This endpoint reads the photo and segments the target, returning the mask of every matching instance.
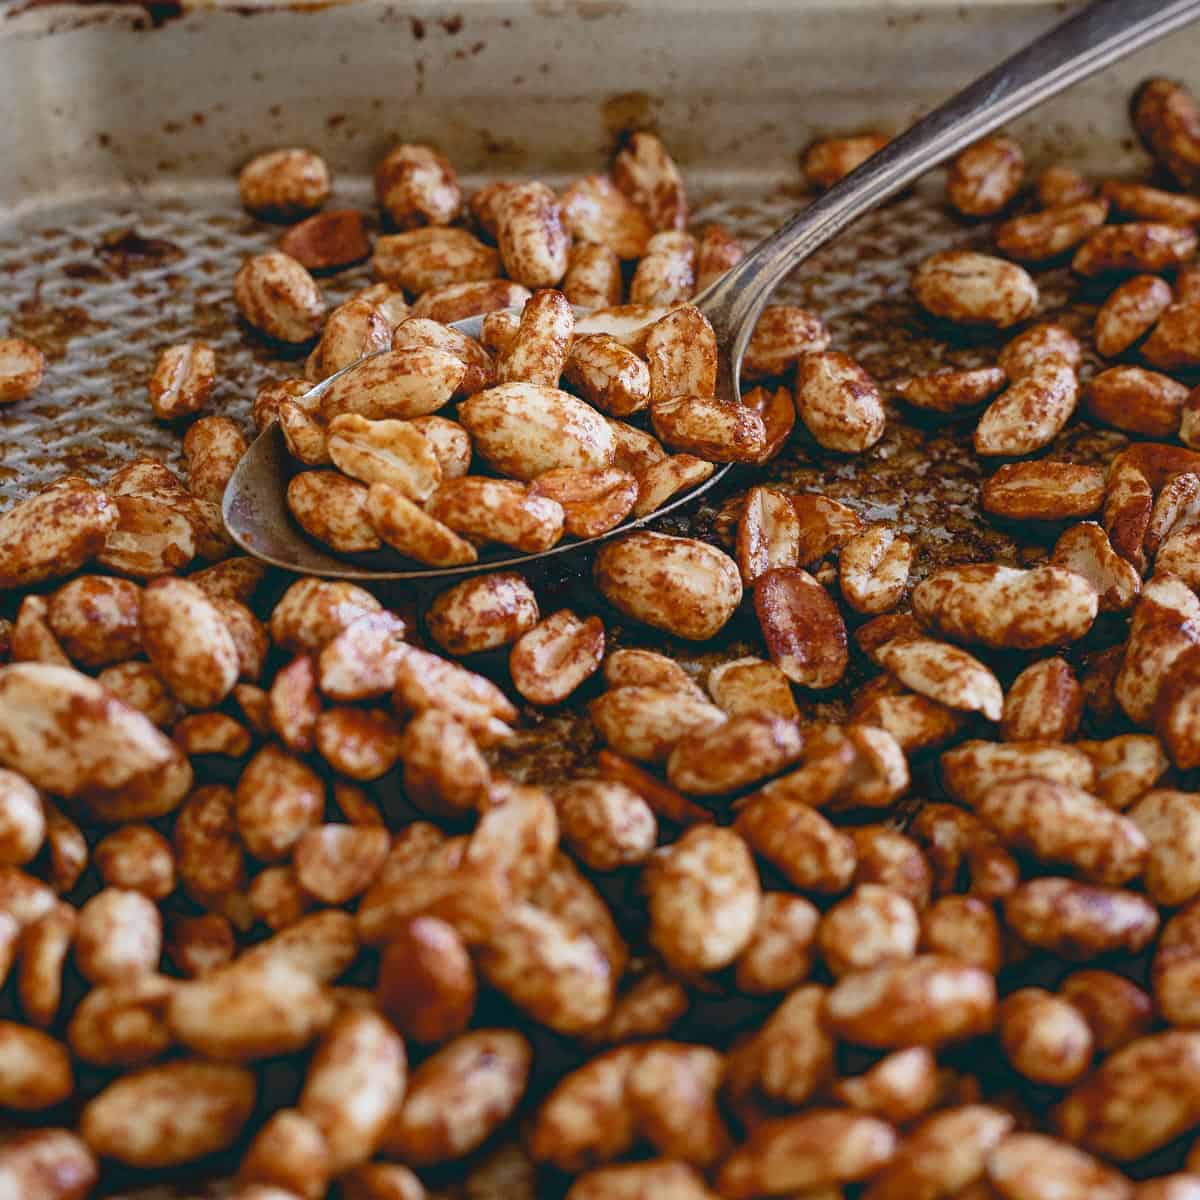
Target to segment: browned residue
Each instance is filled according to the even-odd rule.
[[[86,309],[77,305],[50,307],[43,305],[39,294],[35,292],[30,298],[19,303],[16,312],[8,321],[8,336],[25,339],[36,345],[49,360],[59,360],[65,356],[67,345],[73,338],[94,332],[101,327],[90,318]]]
[[[127,229],[104,235],[94,252],[101,260],[119,275],[125,276],[132,272],[162,265],[182,259],[184,251],[177,245],[165,239],[145,237],[134,229]]]

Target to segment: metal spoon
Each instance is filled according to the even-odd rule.
[[[957,152],[1051,96],[1143,46],[1200,17],[1200,0],[1097,0],[961,91],[906,131],[758,245],[746,257],[693,301],[712,322],[720,349],[717,396],[728,401],[740,400],[739,371],[749,337],[771,291],[793,268],[851,223]],[[308,540],[289,516],[284,496],[290,463],[281,432],[274,422],[253,443],[235,470],[224,497],[223,515],[231,537],[249,554],[290,571],[343,579],[436,579],[526,563],[586,549],[613,536],[638,527],[698,498],[728,475],[729,465],[720,467],[707,481],[643,518],[628,521],[598,538],[566,541],[543,553],[523,554],[501,548],[468,566],[445,568],[404,567],[400,556],[383,552],[351,561],[335,557]],[[473,337],[480,333],[481,316],[454,323],[456,328]]]

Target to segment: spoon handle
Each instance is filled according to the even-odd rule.
[[[732,377],[736,380],[740,362],[754,324],[772,290],[790,270],[859,217],[908,186],[929,169],[1063,89],[1200,16],[1200,0],[1096,0],[955,95],[897,137],[763,241],[695,301],[713,321],[719,340],[730,339]]]

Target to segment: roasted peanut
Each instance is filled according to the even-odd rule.
[[[250,212],[266,219],[287,221],[295,219],[321,207],[328,197],[330,189],[330,175],[324,160],[312,151],[301,148],[288,148],[270,151],[256,156],[241,169],[238,178],[239,193],[243,204]]]
[[[1072,1003],[1088,1023],[1097,1049],[1105,1054],[1118,1049],[1149,1032],[1153,1017],[1153,1004],[1149,995],[1130,980],[1111,972],[1099,970],[1081,970],[1071,974],[1060,985],[1060,994]]]
[[[742,260],[746,252],[740,242],[723,226],[715,222],[705,225],[699,237],[698,244],[696,274],[696,294],[703,292],[717,279]]]
[[[16,866],[26,863],[38,853],[46,836],[47,822],[42,800],[37,791],[25,778],[15,772],[0,768],[0,864]]]
[[[844,622],[833,601],[812,576],[799,567],[770,568],[756,580],[754,587],[754,605],[771,660],[794,682],[812,688],[830,687],[841,679],[848,662],[847,637]]]
[[[804,980],[811,972],[819,915],[818,910],[804,898],[780,892],[764,892],[761,898],[756,924],[750,940],[736,960],[736,978],[739,989],[753,993],[768,993],[788,990]]]
[[[777,666],[762,659],[749,657],[720,664],[709,673],[706,683],[709,692],[720,707],[730,716],[756,713],[791,720],[797,717],[798,713],[788,679]]]
[[[227,484],[236,466],[246,449],[246,444],[238,427],[226,417],[213,416],[202,418],[193,424],[184,436],[183,445],[188,464],[189,489],[196,497],[220,505]]]
[[[1195,856],[1200,848],[1200,798],[1186,792],[1166,790],[1154,790],[1146,793],[1128,812],[1128,817],[1148,841],[1149,853],[1145,868],[1145,884],[1147,892],[1160,905],[1172,907],[1188,902],[1200,892],[1200,874]]]
[[[1140,874],[1148,860],[1150,845],[1135,823],[1113,811],[1087,793],[1070,786],[1046,780],[1029,779],[997,784],[986,792],[975,805],[977,812],[1010,847],[1030,852],[1045,862],[1070,865],[1084,878],[1102,884],[1122,884]]]
[[[494,279],[485,281],[454,284],[432,289],[421,295],[412,307],[412,315],[448,324],[496,310],[521,307],[530,297],[530,289],[508,279]]]
[[[994,973],[999,969],[1002,960],[1000,928],[991,908],[974,896],[946,895],[938,899],[921,916],[920,948],[923,952],[946,956]]]
[[[16,338],[2,338],[0,342],[0,405],[30,398],[41,384],[45,369],[45,357],[38,347],[27,341]]]
[[[1060,360],[1051,360],[1018,379],[992,403],[982,416],[976,430],[974,442],[976,453],[985,456],[1001,455],[1010,456],[1028,454],[1048,444],[1064,426],[1076,407],[1078,385],[1074,370]]]
[[[1130,627],[1128,648],[1115,684],[1115,696],[1125,713],[1138,724],[1149,724],[1156,699],[1173,665],[1193,644],[1195,621],[1200,612],[1200,604],[1190,589],[1177,577],[1159,574],[1149,581],[1136,605]]]
[[[366,516],[374,530],[382,540],[401,553],[419,562],[434,566],[451,566],[477,561],[477,552],[473,546],[447,526],[424,511],[401,490],[388,483],[375,483],[368,489],[365,506]]]
[[[1177,434],[1184,404],[1190,389],[1165,375],[1133,366],[1122,366],[1109,369],[1092,378],[1087,395],[1087,407],[1095,419],[1126,431],[1151,437],[1168,438]]]
[[[1001,390],[1007,382],[1005,372],[1000,367],[985,367],[968,370],[951,370],[923,376],[901,378],[890,385],[907,403],[921,409],[948,414],[979,405]]]
[[[236,643],[218,607],[194,584],[178,579],[160,579],[150,584],[142,593],[140,619],[141,642],[155,669],[182,703],[194,708],[207,708],[215,705],[228,695],[238,678],[240,662]]]
[[[317,285],[307,270],[296,260],[278,250],[246,258],[235,277],[234,298],[241,315],[254,329],[271,338],[284,343],[305,343],[317,334],[325,315],[325,302]]]
[[[606,334],[589,334],[575,340],[563,368],[565,381],[593,405],[614,416],[625,416],[645,408],[649,402],[651,389],[651,376],[646,363],[629,349]]]
[[[1076,253],[1071,264],[1073,270],[1087,277],[1119,273],[1158,273],[1180,266],[1194,256],[1198,239],[1194,230],[1168,224],[1149,222],[1134,222],[1122,225],[1105,226],[1092,232]]]
[[[329,422],[327,446],[330,459],[343,473],[368,484],[382,483],[393,487],[417,502],[425,502],[441,482],[441,466],[428,440],[408,423],[400,420],[369,420],[356,414],[341,414]]]
[[[883,612],[895,607],[903,596],[914,552],[912,543],[886,526],[874,526],[850,540],[843,548],[839,561],[839,577],[843,598],[856,612],[873,614]]]
[[[1076,732],[1082,712],[1082,691],[1069,665],[1061,658],[1056,657],[1041,660],[1022,671],[1013,682],[1005,698],[1001,729],[1007,741],[1029,740],[1034,741],[1059,742],[1067,740]]]
[[[310,829],[296,842],[293,860],[297,880],[306,892],[329,905],[343,904],[367,889],[383,865],[391,842],[385,830],[377,827],[330,824]]]
[[[129,824],[109,834],[96,844],[93,853],[95,863],[106,886],[140,892],[153,900],[160,900],[171,893],[175,886],[175,862],[170,843],[150,825]]]
[[[248,1189],[259,1186],[304,1200],[319,1200],[327,1190],[330,1172],[330,1152],[323,1133],[309,1117],[294,1109],[276,1109],[259,1131],[248,1148],[239,1169],[238,1180],[243,1197]]]
[[[486,541],[495,541],[529,553],[536,553],[550,548],[561,539],[566,514],[558,502],[537,494],[520,482],[469,475],[445,481],[429,502],[428,514],[457,533]]]
[[[1104,497],[1104,473],[1097,468],[1043,460],[1003,465],[985,482],[981,491],[981,503],[984,511],[1007,518],[1023,520],[1032,519],[1058,520],[1089,515],[1100,508]]]
[[[813,1109],[806,1112],[762,1122],[720,1168],[717,1183],[720,1195],[734,1200],[748,1200],[753,1196],[815,1193],[823,1187],[865,1180],[885,1166],[895,1153],[897,1138],[891,1126],[873,1117],[843,1110]]]
[[[1149,943],[1158,929],[1158,913],[1144,898],[1131,892],[1085,884],[1070,879],[1047,877],[1023,883],[1006,897],[1004,907],[1005,919],[1014,933],[1027,944],[1051,951],[1068,960],[1086,959],[1122,949],[1135,953]]]
[[[389,152],[375,168],[375,190],[378,201],[396,227],[403,229],[425,225],[448,225],[457,214],[461,205],[461,196],[455,171],[447,159],[428,146],[413,144],[401,144]]]
[[[235,798],[238,827],[247,849],[265,862],[283,858],[308,829],[318,825],[324,802],[324,787],[319,777],[304,763],[276,746],[268,745],[258,752],[243,771],[237,785]]]
[[[1184,188],[1191,190],[1198,178],[1195,165],[1197,158],[1197,141],[1200,136],[1200,119],[1194,98],[1183,84],[1160,77],[1149,79],[1138,88],[1131,103],[1131,114],[1134,126],[1144,145]]]
[[[1036,194],[1039,205],[1044,208],[1049,208],[1074,203],[1087,198],[1094,193],[1094,188],[1081,173],[1067,166],[1055,164],[1046,168],[1039,174],[1036,184]]]
[[[329,1168],[336,1174],[358,1165],[372,1156],[401,1105],[406,1083],[406,1059],[403,1041],[387,1021],[377,1013],[348,1011],[338,1016],[323,1037],[312,1060],[298,1104],[299,1110],[311,1119],[324,1136],[329,1153]]]
[[[175,966],[185,977],[194,978],[212,971],[231,962],[235,951],[234,933],[230,921],[220,914],[209,913],[196,917],[180,917],[170,924],[167,948],[168,954]]]
[[[332,471],[305,471],[293,477],[287,488],[287,503],[290,512],[306,533],[342,553],[358,553],[380,549],[381,542],[365,513],[368,488],[363,484]]]
[[[512,644],[536,625],[540,617],[536,598],[523,577],[515,573],[498,572],[473,577],[436,596],[428,609],[426,621],[430,636],[446,653],[461,656]]]
[[[1000,1005],[997,1013],[998,1035],[1006,1057],[1019,1074],[1036,1082],[1058,1086],[1067,1086],[1081,1077],[1091,1065],[1093,1041],[1090,1029],[1082,1014],[1068,1001],[1038,988],[1022,988],[1010,994]]]
[[[1052,1195],[1088,1196],[1097,1200],[1129,1200],[1133,1193],[1131,1183],[1117,1171],[1074,1147],[1050,1137],[1031,1133],[1015,1133],[1008,1136],[989,1153],[987,1161],[987,1178],[995,1194],[1005,1200],[1041,1200]]]
[[[820,139],[814,142],[803,152],[801,164],[806,178],[818,188],[830,188],[887,144],[890,139],[882,133],[867,132],[853,135]]]
[[[31,1112],[49,1108],[68,1099],[74,1090],[74,1081],[70,1055],[65,1045],[39,1030],[6,1020],[0,1022],[0,1061],[4,1066],[0,1090],[0,1097],[5,1107],[25,1112]]]
[[[934,1045],[965,1038],[990,1030],[994,1019],[996,1000],[994,980],[985,972],[956,960],[922,954],[910,960],[883,964],[843,976],[832,988],[825,1009],[825,1021],[837,1035],[858,1044],[887,1048],[909,1045]]]
[[[89,900],[79,911],[74,945],[75,961],[81,973],[92,982],[116,981],[133,978],[157,968],[162,948],[162,919],[155,904],[140,892],[107,887]]]
[[[1093,333],[1097,350],[1105,357],[1116,357],[1132,347],[1148,333],[1172,302],[1171,288],[1164,280],[1152,275],[1138,275],[1126,281],[1111,293],[1096,315],[1093,328]]]
[[[777,796],[766,795],[754,800],[739,813],[734,828],[756,852],[778,870],[798,889],[826,893],[836,893],[844,890],[853,876],[856,858],[853,842],[812,808],[792,800]]]
[[[401,928],[383,953],[376,993],[380,1007],[405,1036],[424,1043],[438,1043],[463,1032],[475,1007],[476,989],[474,969],[463,943],[451,926],[433,917],[416,917]]]
[[[236,1140],[250,1116],[257,1095],[254,1076],[243,1067],[183,1060],[143,1069],[111,1083],[84,1107],[79,1124],[84,1139],[95,1153],[138,1168],[162,1168],[187,1163],[229,1146]]]
[[[669,964],[679,971],[707,971],[719,969],[734,960],[750,942],[757,920],[760,892],[757,874],[747,846],[733,831],[701,827],[689,831],[649,861],[644,877],[651,923],[650,939]]]
[[[558,468],[547,472],[536,479],[531,490],[532,496],[546,497],[560,504],[563,510],[565,530],[574,536],[585,539],[598,536],[617,526],[634,508],[639,496],[638,480],[632,475],[615,467],[586,469]]]
[[[499,359],[496,370],[496,383],[525,382],[546,387],[557,387],[571,347],[574,329],[574,315],[571,306],[560,291],[542,290],[534,293],[523,309],[519,326],[511,344]]]
[[[448,1043],[412,1073],[401,1109],[389,1124],[382,1143],[385,1154],[399,1156],[419,1166],[460,1158],[479,1146],[512,1113],[524,1093],[531,1060],[530,1046],[519,1033],[497,1030],[475,1030]]]
[[[279,958],[264,956],[236,962],[174,988],[166,1004],[165,1021],[173,1037],[205,1057],[231,1061],[247,1061],[297,1051],[308,1045],[333,1017],[333,1004],[316,979]]]
[[[370,253],[370,246],[361,212],[351,209],[329,211],[309,217],[288,229],[279,240],[279,249],[290,255],[311,271],[329,272],[365,259]]]
[[[970,740],[942,754],[941,765],[944,785],[951,796],[974,807],[995,786],[1023,779],[1037,779],[1065,785],[1084,791],[1090,790],[1096,780],[1096,770],[1089,755],[1079,746],[1018,742],[998,743]]]
[[[378,238],[371,261],[374,274],[383,281],[411,293],[422,293],[450,285],[481,282],[495,278],[499,272],[499,257],[496,250],[484,244],[464,229],[430,226]]]
[[[926,1118],[901,1143],[895,1156],[865,1191],[866,1200],[912,1200],[945,1196],[969,1195],[970,1185],[983,1177],[989,1154],[1013,1128],[1013,1117],[1002,1110],[981,1105],[965,1105],[951,1108]]]
[[[637,259],[644,253],[652,228],[646,216],[606,175],[592,174],[575,181],[563,194],[561,199],[564,221],[571,234],[581,242],[601,245],[611,249],[620,259]]]
[[[660,140],[650,132],[634,132],[614,159],[612,176],[616,185],[647,217],[652,227],[657,230],[683,229],[687,224],[688,210],[684,187],[679,171]]]
[[[862,884],[848,897],[825,913],[818,930],[817,943],[826,965],[835,977],[883,963],[912,957],[916,951],[919,929],[916,911],[907,897],[876,884]]]
[[[595,558],[594,575],[596,585],[610,603],[630,617],[681,637],[703,641],[725,625],[742,598],[742,585],[736,566],[725,554],[698,540],[672,537],[658,533],[638,532],[606,545]]]
[[[1160,1147],[1196,1123],[1199,1035],[1193,1033],[1167,1032],[1139,1038],[1111,1054],[1094,1072],[1072,1090],[1054,1112],[1055,1123],[1062,1135],[1091,1151],[1121,1162],[1137,1159]]]
[[[743,377],[753,379],[782,375],[800,362],[805,355],[825,351],[830,339],[828,332],[818,317],[804,309],[789,305],[767,305],[755,326],[741,366]]]
[[[0,759],[35,785],[65,797],[107,793],[124,788],[154,770],[178,763],[179,753],[143,714],[121,701],[101,685],[71,669],[36,663],[19,663],[0,668]],[[64,742],[58,730],[71,730],[70,740]]]
[[[919,266],[912,279],[912,289],[919,304],[932,315],[957,323],[989,325],[1006,329],[1030,316],[1038,304],[1038,290],[1031,277],[1022,268],[1000,259],[970,251],[950,250],[934,254]]]
[[[569,248],[566,270],[559,287],[571,305],[586,309],[599,309],[619,305],[622,293],[621,264],[616,254],[609,246],[578,241]],[[486,328],[481,335],[486,341],[490,333]],[[498,323],[493,323],[493,337],[498,329]]]
[[[1060,567],[1045,566],[1023,571],[995,564],[947,568],[925,579],[913,592],[914,610],[918,620],[946,635],[964,641],[1005,648],[1033,649],[1079,638],[1087,632],[1098,610],[1097,594],[1084,578]]]
[[[172,345],[162,352],[149,382],[150,403],[155,416],[163,420],[174,420],[192,415],[202,409],[208,401],[215,381],[216,363],[212,348],[201,342]]]
[[[1103,527],[1093,522],[1082,522],[1065,531],[1055,545],[1051,561],[1085,578],[1099,596],[1099,611],[1120,611],[1132,607],[1141,589],[1141,579],[1135,567],[1116,553]]]
[[[342,414],[353,414],[373,420],[392,418],[405,419],[428,415],[443,407],[460,387],[467,372],[467,364],[459,357],[443,349],[418,346],[414,348],[391,349],[373,356],[330,382],[321,396],[321,414],[329,421]]]
[[[570,394],[552,387],[529,383],[505,383],[471,397],[459,409],[459,419],[471,435],[477,453],[504,475],[528,481],[554,468],[570,467],[582,469],[611,466],[616,451],[611,428],[601,415]]]
[[[903,683],[915,691],[951,708],[980,712],[990,720],[1000,720],[1004,695],[994,675],[977,660],[957,647],[925,638],[898,639],[881,646],[877,655],[879,663]]]
[[[782,770],[799,758],[804,747],[803,736],[793,720],[756,714],[746,714],[732,717],[714,729],[685,734],[673,747],[667,765],[668,778],[679,790],[695,795],[717,795],[737,791]]]
[[[964,215],[975,217],[992,216],[1007,206],[1016,194],[1024,174],[1024,157],[1020,147],[1014,140],[1003,135],[989,135],[959,153],[951,163],[946,184],[947,198],[952,206]]]
[[[566,269],[570,236],[564,226],[563,210],[552,190],[538,181],[511,185],[499,195],[497,205],[497,240],[501,259],[510,278],[530,288],[553,287],[561,280]]]
[[[11,507],[0,516],[0,589],[10,590],[72,573],[102,551],[119,518],[117,507],[107,495],[75,476],[67,476]]]
[[[1095,230],[1103,225],[1108,213],[1108,199],[1086,199],[1073,204],[1058,206],[1039,212],[1011,218],[996,228],[994,235],[995,244],[1001,253],[1020,262],[1040,263],[1056,258],[1077,246]]]
[[[876,443],[883,434],[884,416],[877,386],[865,370],[845,354],[833,351],[807,353],[800,359],[795,380],[795,402],[798,416],[815,440],[823,447],[847,453],[860,453]]]

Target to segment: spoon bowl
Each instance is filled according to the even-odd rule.
[[[650,514],[625,521],[608,532],[589,539],[565,538],[551,549],[530,554],[499,546],[482,551],[477,562],[450,567],[423,567],[389,549],[348,556],[336,556],[305,535],[287,509],[286,487],[296,469],[277,421],[271,421],[242,457],[232,476],[223,501],[223,519],[232,538],[246,552],[263,561],[289,571],[339,579],[414,580],[461,577],[484,571],[512,568],[594,547],[614,536],[634,530],[698,499],[726,478],[733,464],[720,464],[709,478],[673,498]],[[369,355],[313,386],[307,396],[318,397],[336,380],[376,355]],[[472,338],[480,337],[482,315],[453,322],[452,327]],[[587,310],[575,308],[576,318],[586,320]]]
[[[916,181],[919,176],[1050,96],[1200,16],[1200,0],[1096,0],[918,121],[751,250],[744,259],[691,301],[711,321],[719,347],[716,398],[731,403],[740,403],[739,368],[755,324],[775,286],[796,266],[851,223]],[[319,548],[302,533],[288,512],[285,495],[291,468],[281,429],[273,421],[242,457],[224,494],[223,514],[230,536],[247,553],[286,570],[326,577],[361,580],[413,580],[447,578],[505,567],[521,567],[539,560],[579,552],[644,525],[699,498],[727,478],[732,466],[720,464],[709,478],[646,516],[631,519],[595,538],[563,541],[549,550],[527,555],[504,549],[482,554],[478,562],[456,567],[422,567],[387,551],[344,559]],[[475,338],[480,334],[482,316],[455,322],[453,327]],[[312,388],[318,396],[339,375],[357,368],[357,362]]]

